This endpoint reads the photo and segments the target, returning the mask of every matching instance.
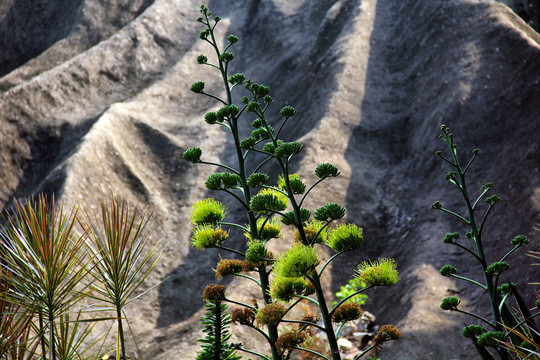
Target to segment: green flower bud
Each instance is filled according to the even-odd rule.
[[[223,52],[220,56],[220,58],[223,62],[227,63],[233,60],[234,56],[234,54],[230,52],[226,51],[227,52]]]
[[[504,342],[506,340],[506,336],[504,332],[500,332],[500,331],[493,332],[489,331],[484,333],[477,337],[477,339],[478,345],[486,347],[487,346],[497,348],[500,344],[500,342]]]
[[[233,85],[239,84],[243,84],[245,80],[245,75],[241,73],[236,73],[238,74],[231,75],[228,79],[229,83],[230,83]]]
[[[253,173],[248,177],[247,181],[247,185],[250,187],[261,187],[267,184],[269,180],[269,176],[267,174],[261,173]]]
[[[216,17],[215,15],[214,20],[216,23],[220,21],[221,19],[221,17],[217,16]]]
[[[448,172],[445,176],[445,179],[449,181],[455,181],[455,180],[457,176],[457,172],[453,171]]]
[[[513,289],[517,289],[517,285],[515,283],[511,283],[509,284],[504,284],[497,288],[499,295],[504,296],[504,295],[511,294]]]
[[[445,265],[440,269],[440,274],[445,277],[457,274],[457,268],[451,265],[447,265],[449,264]]]
[[[485,202],[492,206],[501,201],[501,199],[500,197],[496,195],[493,195],[485,199]]]
[[[493,274],[499,275],[503,272],[509,269],[509,265],[508,263],[503,261],[504,262],[496,262],[489,265],[486,269],[486,273],[490,275],[495,275]]]
[[[265,95],[263,100],[266,105],[269,105],[273,103],[274,101],[274,100],[271,96],[267,95]]]
[[[289,181],[292,191],[293,194],[303,194],[306,188],[306,186],[301,180],[299,175],[297,174],[290,174],[289,177]],[[278,181],[277,187],[282,190],[287,192],[285,180],[282,175],[280,175]]]
[[[218,110],[218,115],[221,119],[228,118],[232,118],[236,116],[239,112],[239,108],[234,105],[230,104],[232,105],[225,105]]]
[[[205,185],[209,190],[228,189],[233,188],[238,186],[241,180],[239,175],[227,172],[222,172],[220,173],[214,173],[209,176],[206,181]]]
[[[212,198],[208,198],[206,199],[200,200],[195,203],[192,208],[191,215],[191,222],[196,225],[207,224],[215,224],[223,220],[226,214],[227,209],[224,205]]]
[[[345,210],[346,211],[344,207],[338,204],[334,203],[328,203],[316,210],[314,214],[314,218],[321,221],[330,221],[342,219],[345,214]]]
[[[202,93],[204,88],[205,84],[203,81],[199,81],[194,83],[193,83],[190,88],[191,91],[195,93]]]
[[[281,222],[286,225],[290,225],[293,224],[293,219],[294,221],[295,217],[294,211],[292,211],[285,213],[282,217]],[[302,208],[300,210],[301,221],[306,222],[304,221],[308,221],[311,215],[311,211],[307,210],[309,209]]]
[[[271,303],[264,306],[257,312],[256,316],[256,320],[258,324],[263,325],[277,326],[285,315],[287,311],[284,305],[280,303]]]
[[[208,60],[207,56],[206,56],[202,54],[197,56],[197,63],[200,64],[206,64]]]
[[[457,243],[457,239],[460,237],[459,233],[455,232],[456,233],[452,233],[446,234],[443,240],[443,243],[452,244]]]
[[[459,305],[460,301],[457,297],[447,297],[443,299],[440,305],[440,308],[444,310],[456,310],[458,305]]]
[[[335,323],[342,323],[355,320],[361,317],[363,313],[362,309],[360,307],[357,303],[351,302],[349,303],[343,304],[337,308],[332,316],[332,321]]]
[[[240,39],[235,35],[228,35],[227,37],[227,41],[231,44],[237,43],[236,42]]]
[[[374,262],[364,262],[358,265],[355,276],[362,282],[369,285],[378,286],[390,286],[396,283],[400,279],[396,267],[395,259],[382,258]]]
[[[257,195],[253,196],[250,202],[250,207],[252,211],[259,213],[264,214],[270,211],[274,211],[276,212],[285,210],[288,205],[288,197],[280,192],[272,189],[262,189]]]
[[[289,106],[285,106],[280,110],[280,114],[285,117],[291,117],[295,115],[296,114],[296,110],[293,107]]]
[[[472,231],[470,231],[466,233],[465,236],[465,237],[469,239],[473,239],[474,237],[474,235]]]
[[[481,187],[482,191],[485,191],[490,190],[494,188],[494,186],[493,182],[489,182],[485,184]]]
[[[536,308],[539,309],[540,309],[540,300],[536,300],[535,303]]]
[[[219,246],[223,242],[228,239],[229,235],[228,233],[219,227],[215,227],[211,225],[199,225],[194,231],[191,239],[190,244],[200,250],[212,248]]]
[[[271,142],[267,142],[262,148],[262,150],[271,154],[274,154],[275,150],[274,144]]]
[[[473,154],[478,154],[479,151],[481,151],[477,148],[476,148],[472,150]]]
[[[253,148],[255,146],[256,142],[256,140],[251,137],[243,139],[240,143],[240,148],[248,150]]]
[[[209,29],[206,29],[202,30],[199,34],[199,38],[203,40],[206,40],[210,34],[210,30]]]
[[[284,142],[277,147],[275,151],[275,156],[278,157],[288,157],[292,155],[297,154],[302,150],[303,146],[301,143],[297,142]]]
[[[322,179],[322,178],[331,177],[335,177],[339,175],[340,174],[337,167],[329,163],[321,163],[323,164],[319,164],[315,170],[315,172],[316,176]]]
[[[243,96],[245,97],[242,97],[241,102],[244,104],[248,104],[249,102],[249,100],[247,96]]]
[[[431,209],[438,209],[438,210],[442,209],[442,204],[438,201],[434,202],[431,206]]]
[[[257,240],[253,240],[248,242],[248,247],[245,254],[245,260],[249,263],[254,264],[258,264],[265,261],[268,256],[267,250],[263,243]]]
[[[202,17],[197,17],[196,21],[201,22],[202,24],[203,20]]]
[[[183,153],[182,158],[185,160],[193,163],[197,163],[200,162],[200,158],[202,154],[202,150],[197,147],[192,148],[188,149]]]
[[[439,157],[443,156],[442,155],[442,151],[439,150],[435,152],[435,155]]]
[[[485,328],[483,326],[479,325],[470,325],[465,327],[464,327],[462,331],[462,336],[467,337],[465,338],[473,339],[486,332]]]
[[[307,239],[308,243],[322,243],[326,241],[328,232],[327,228],[323,228],[325,224],[318,220],[314,220],[306,223],[303,229]],[[294,234],[296,241],[301,242],[300,233],[296,228]]]
[[[527,237],[523,235],[518,235],[511,240],[511,244],[515,246],[524,246],[530,243]]]
[[[251,124],[252,127],[256,129],[257,129],[263,126],[264,125],[264,121],[262,119],[258,118],[254,120],[253,121]]]
[[[269,139],[270,137],[268,130],[264,127],[262,127],[252,131],[251,136],[253,138],[257,140],[257,141]],[[274,130],[269,126],[268,129],[269,129],[272,134]]]
[[[249,112],[256,112],[259,108],[260,110],[260,104],[256,101],[253,100],[248,103],[247,106],[246,110]]]
[[[329,234],[325,243],[336,252],[347,251],[355,250],[359,248],[363,240],[363,230],[360,228],[353,224],[343,224],[331,230]]]
[[[286,302],[290,301],[293,298],[297,295],[301,295],[305,290],[307,286],[307,280],[301,277],[290,278],[288,277],[276,277],[273,282],[270,288],[270,294],[272,298]]]
[[[205,114],[204,118],[205,122],[206,122],[211,125],[218,123],[220,123],[224,120],[221,118],[220,118],[217,112],[209,112]]]
[[[287,277],[291,278],[302,277],[314,273],[316,266],[320,264],[320,260],[315,249],[312,247],[296,243],[287,249],[278,259],[274,264],[275,277]]]

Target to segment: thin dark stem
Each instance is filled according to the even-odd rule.
[[[119,307],[118,306],[116,311],[117,313],[118,334],[120,340],[121,352],[121,358],[122,360],[126,360],[128,358],[126,357],[125,344],[124,335],[122,321],[122,317],[121,308]]]

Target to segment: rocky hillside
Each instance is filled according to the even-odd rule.
[[[212,11],[224,18],[219,35],[236,34],[240,37],[233,70],[270,86],[278,108],[289,103],[299,111],[286,136],[306,144],[296,169],[308,178],[318,163],[329,161],[339,166],[342,175],[328,187],[314,192],[310,206],[332,200],[347,205],[347,219],[365,228],[364,249],[337,261],[328,280],[334,292],[350,277],[357,262],[380,256],[396,258],[402,280],[392,288],[372,291],[366,308],[378,317],[376,322],[397,324],[405,334],[403,340],[385,348],[383,359],[474,359],[472,346],[458,335],[465,319],[439,310],[440,299],[457,293],[469,308],[487,312],[482,293],[438,275],[438,268],[450,262],[466,273],[476,270],[464,255],[441,243],[444,233],[460,230],[455,222],[428,207],[435,200],[457,205],[452,188],[442,178],[449,169],[433,154],[444,145],[437,137],[441,122],[451,126],[462,152],[480,147],[480,156],[470,171],[473,188],[492,180],[504,201],[495,209],[486,238],[493,258],[504,254],[513,235],[524,234],[535,240],[530,250],[539,250],[537,233],[533,230],[540,210],[540,144],[538,140],[540,108],[540,36],[508,7],[493,1],[461,0],[323,0],[316,1],[252,0],[205,0]],[[211,269],[219,258],[216,252],[198,252],[188,246],[191,228],[188,220],[191,204],[205,195],[204,180],[214,169],[189,165],[179,157],[185,149],[198,145],[216,160],[228,161],[231,149],[225,134],[203,122],[203,115],[217,104],[189,92],[189,84],[201,79],[219,94],[218,75],[196,65],[195,56],[211,51],[198,39],[199,25],[195,20],[201,2],[189,0],[31,0],[25,1],[7,0],[0,3],[0,41],[4,50],[0,56],[0,207],[8,211],[14,198],[25,198],[41,192],[52,193],[69,205],[78,204],[93,212],[101,198],[114,194],[142,206],[155,207],[158,220],[157,233],[168,244],[164,257],[147,286],[162,282],[128,312],[147,359],[192,359],[196,353],[203,305],[200,291],[214,278]],[[524,283],[539,279],[522,252],[510,277]],[[256,346],[257,342],[237,328],[239,339]],[[239,282],[231,282],[232,290],[245,286]]]

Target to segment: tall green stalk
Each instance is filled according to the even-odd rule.
[[[491,310],[491,321],[476,314],[457,308],[461,300],[455,297],[448,297],[443,300],[440,307],[444,310],[454,311],[467,314],[479,320],[491,330],[489,332],[482,326],[468,326],[463,330],[463,335],[470,338],[481,356],[485,360],[495,359],[488,349],[493,347],[501,360],[509,360],[510,356],[505,347],[500,345],[506,338],[511,337],[511,333],[504,330],[506,326],[518,326],[517,321],[519,314],[512,310],[508,303],[509,296],[513,294],[516,300],[519,296],[514,284],[504,284],[498,287],[499,276],[511,266],[505,259],[519,248],[528,244],[529,240],[524,236],[520,235],[511,240],[513,248],[504,256],[496,262],[490,263],[487,257],[483,235],[488,217],[495,204],[502,200],[496,195],[485,197],[494,186],[491,182],[482,185],[480,194],[474,199],[469,192],[466,180],[466,173],[478,154],[478,149],[473,150],[473,155],[464,167],[460,161],[453,135],[448,127],[442,124],[440,137],[447,146],[450,156],[445,158],[442,151],[437,151],[436,155],[451,166],[452,170],[444,178],[457,188],[464,202],[466,215],[461,215],[457,212],[447,209],[438,201],[432,204],[432,208],[447,213],[460,220],[468,230],[464,237],[473,244],[457,240],[461,237],[458,232],[447,234],[442,242],[458,247],[480,264],[482,280],[477,280],[458,274],[458,269],[451,265],[445,265],[441,270],[441,275],[452,277],[472,283],[485,291]],[[483,208],[481,199],[487,204]]]
[[[343,303],[330,310],[319,280],[326,266],[344,252],[358,249],[363,239],[362,230],[351,224],[330,226],[344,217],[346,208],[334,203],[329,203],[313,212],[301,207],[310,191],[324,180],[340,175],[337,167],[328,163],[321,164],[314,170],[318,180],[308,188],[299,175],[291,172],[290,165],[292,159],[302,151],[303,145],[298,142],[282,140],[282,129],[297,112],[290,106],[283,107],[279,113],[281,117],[277,131],[272,126],[267,111],[274,101],[267,86],[253,82],[240,73],[228,75],[229,64],[235,57],[229,50],[239,39],[233,35],[227,35],[225,49],[220,49],[214,31],[221,18],[213,16],[203,4],[198,20],[204,27],[198,36],[210,45],[216,55],[215,63],[209,62],[208,57],[202,54],[196,58],[199,64],[218,70],[224,84],[225,100],[206,91],[204,81],[195,82],[189,90],[216,100],[222,106],[218,110],[207,113],[203,119],[209,124],[221,126],[232,135],[236,161],[234,165],[203,161],[201,148],[186,149],[182,157],[191,163],[214,165],[224,171],[209,176],[205,183],[206,189],[225,192],[238,202],[245,211],[247,225],[224,221],[228,207],[211,198],[201,200],[194,204],[190,219],[195,227],[190,244],[200,249],[215,248],[229,251],[242,259],[222,259],[216,269],[216,278],[232,275],[250,279],[260,287],[263,304],[247,305],[225,296],[221,285],[209,285],[205,291],[215,292],[218,288],[223,294],[216,299],[237,304],[242,307],[233,310],[233,322],[253,328],[267,340],[274,360],[287,359],[305,341],[308,327],[318,327],[326,332],[333,360],[339,360],[340,356],[332,321],[338,319],[343,322],[354,319],[350,316],[331,316],[339,312]],[[283,318],[301,299],[306,299],[319,307],[324,326],[302,320],[297,321]],[[281,237],[281,224],[295,227],[297,244],[277,257],[268,250],[268,241]],[[242,229],[247,241],[247,250],[240,250],[226,245],[230,227]],[[318,243],[333,249],[337,253],[317,271],[319,260],[315,247]],[[391,277],[392,281],[372,283],[366,282],[367,288],[380,285],[390,285],[399,279],[393,262],[392,268],[378,273]],[[281,173],[276,185],[269,185],[270,177],[260,169],[273,164]],[[240,122],[247,113],[257,118],[251,122],[251,135],[242,140],[240,129],[250,127]],[[298,330],[279,333],[278,326],[281,321],[298,323]],[[244,87],[246,96],[242,96],[239,107],[233,102],[233,90],[240,85]],[[256,152],[264,159],[255,165],[246,160]],[[295,298],[288,311],[281,302],[288,302]],[[354,308],[351,314],[360,317],[360,310]],[[245,274],[256,271],[258,278]],[[240,345],[239,350],[254,354]],[[363,270],[374,273],[372,268]],[[264,332],[259,326],[267,327]]]

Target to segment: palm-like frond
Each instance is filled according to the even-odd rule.
[[[155,266],[160,256],[159,243],[149,247],[151,225],[154,218],[152,213],[144,212],[138,220],[139,213],[136,209],[130,214],[127,202],[112,199],[109,207],[102,201],[102,228],[100,229],[95,226],[90,234],[92,241],[90,248],[94,261],[91,273],[97,281],[93,285],[94,294],[90,296],[100,300],[109,303],[115,307],[123,307],[138,297],[133,295]]]
[[[3,258],[3,270],[0,274],[0,278],[10,284],[7,300],[38,314],[48,323],[50,339],[54,339],[54,321],[85,295],[84,289],[80,286],[84,283],[88,268],[83,249],[85,242],[85,233],[79,234],[75,229],[77,210],[72,210],[70,214],[63,214],[62,204],[58,210],[52,198],[50,205],[42,194],[37,201],[31,201],[26,205],[16,201],[16,214],[10,218],[9,226],[1,235],[0,252]],[[50,357],[54,358],[54,341],[48,341],[51,345]]]
[[[81,321],[81,312],[79,312],[75,320],[71,321],[69,312],[61,316],[57,324],[55,341],[56,357],[59,360],[80,360],[95,359],[97,355],[91,348],[103,338],[103,335],[91,337],[91,333],[96,323],[85,322]]]
[[[9,290],[9,284],[4,280],[0,279],[0,358],[4,359],[9,358],[10,355],[19,353],[26,349],[31,348],[30,335],[32,317],[32,313],[19,305],[12,302],[7,299],[7,294]],[[5,270],[0,269],[0,272]]]
[[[93,265],[91,273],[96,280],[92,286],[93,294],[89,297],[111,304],[117,315],[122,356],[125,360],[125,350],[122,323],[123,308],[143,294],[136,294],[137,290],[155,266],[160,256],[159,242],[153,245],[149,245],[151,226],[154,218],[153,213],[143,212],[141,217],[136,209],[131,213],[128,205],[124,200],[120,201],[112,198],[109,205],[102,201],[102,220],[101,227],[94,226],[90,236],[92,240],[89,245],[93,260]]]

